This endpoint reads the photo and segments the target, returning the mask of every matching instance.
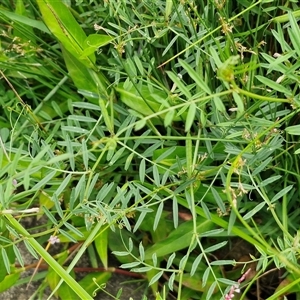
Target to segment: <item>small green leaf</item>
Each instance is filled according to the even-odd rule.
[[[203,257],[203,253],[200,253],[196,258],[193,263],[192,266],[191,271],[191,275],[192,277],[195,273],[197,269],[199,264],[201,261]]]
[[[151,266],[146,266],[148,267],[134,268],[131,270],[133,272],[144,273],[148,272],[153,269]]]
[[[163,275],[163,271],[161,271],[154,276],[153,277],[150,281],[149,283],[149,287],[150,286],[159,280],[162,275]]]
[[[227,241],[222,241],[224,242],[221,242],[212,246],[209,247],[205,249],[205,253],[208,253],[213,252],[223,247],[227,244]]]
[[[145,167],[146,169],[145,159],[142,159],[142,160],[139,167],[139,176],[141,183],[144,183],[145,175]]]
[[[271,199],[271,203],[273,203],[284,196],[285,195],[293,188],[293,185],[290,185],[286,187],[280,191]]]
[[[7,253],[6,254],[5,248],[1,247],[1,253],[2,257],[5,267],[6,270],[9,275],[10,273],[10,263]]]
[[[173,272],[168,281],[168,286],[171,291],[173,291],[173,285],[175,278],[176,274],[177,273]]]
[[[171,266],[176,255],[176,253],[173,253],[168,259],[166,269],[169,269]]]
[[[192,101],[189,105],[189,107],[187,116],[185,124],[185,131],[188,132],[193,124],[195,120],[195,118],[197,107],[195,103],[193,102]]]
[[[112,41],[114,39],[111,37],[106,35],[98,34],[90,34],[85,40],[83,44],[84,49],[80,57],[81,59],[83,58],[91,55],[101,47],[106,45]]]
[[[153,231],[155,231],[156,230],[158,225],[160,221],[164,206],[164,202],[163,201],[159,204],[155,217],[153,227]]]
[[[139,249],[140,257],[141,261],[144,261],[145,255],[145,253],[144,248],[142,243],[141,241],[139,245]]]
[[[290,96],[292,95],[292,91],[291,91],[283,86],[282,84],[277,83],[272,80],[269,79],[265,77],[260,75],[256,75],[255,77],[261,82],[265,85],[277,91],[287,95]]]
[[[290,126],[286,128],[285,129],[288,134],[293,135],[300,135],[300,125],[293,125],[295,126]]]
[[[15,273],[9,274],[5,276],[3,280],[1,280],[0,289],[0,293],[1,293],[7,290],[15,285],[19,278],[21,274],[21,272],[17,272]]]
[[[266,204],[267,203],[263,202],[259,204],[253,209],[243,216],[243,219],[246,220],[250,218],[262,209]]]
[[[119,267],[122,268],[126,269],[131,268],[129,269],[136,267],[141,264],[140,262],[136,261],[134,262],[123,264]]]
[[[211,94],[211,90],[198,73],[185,61],[181,59],[179,59],[179,62],[182,66],[187,72],[188,74],[195,82],[205,93],[209,95]]]

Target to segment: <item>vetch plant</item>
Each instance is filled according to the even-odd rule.
[[[46,285],[52,290],[49,297],[90,299],[103,296],[108,292],[103,286],[114,272],[138,277],[143,283],[144,292],[138,292],[145,298],[152,294],[161,299],[230,299],[241,290],[241,300],[251,294],[263,298],[273,299],[299,292],[298,235],[299,222],[297,217],[299,176],[298,135],[299,92],[298,88],[299,30],[297,20],[299,8],[294,1],[283,6],[277,1],[258,0],[250,4],[230,1],[151,2],[110,1],[100,4],[96,1],[59,1],[49,0],[21,2],[4,1],[0,9],[2,35],[0,58],[1,74],[5,81],[1,81],[0,98],[2,113],[0,119],[0,203],[1,207],[0,272],[1,291],[22,282],[19,277],[26,265],[19,250],[22,243],[39,263],[35,264],[36,272],[43,282],[32,297],[45,292]],[[89,255],[91,273],[78,277],[78,264],[82,255]],[[43,222],[36,228],[24,224],[24,216]],[[114,254],[119,263],[112,272],[110,256]],[[252,277],[242,290],[241,284],[251,272]],[[240,278],[240,267],[249,270]],[[57,253],[49,255],[49,248],[59,249]],[[112,297],[120,298],[122,291],[117,291]],[[49,247],[58,242],[60,247]],[[259,278],[259,289],[254,285]],[[49,269],[44,273],[41,266]]]

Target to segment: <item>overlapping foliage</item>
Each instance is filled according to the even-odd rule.
[[[84,1],[20,0],[15,3],[5,1],[0,5],[1,35],[0,63],[1,71],[0,164],[1,241],[0,278],[2,291],[17,283],[24,264],[18,247],[23,242],[31,254],[46,261],[50,269],[45,279],[55,295],[63,299],[73,298],[90,299],[110,277],[109,272],[91,274],[77,283],[72,270],[85,251],[90,254],[93,266],[97,267],[96,255],[106,269],[109,265],[108,253],[113,252],[124,268],[141,273],[157,299],[222,299],[242,287],[241,300],[269,273],[278,270],[282,273],[267,292],[262,288],[255,291],[272,299],[300,291],[298,194],[299,184],[298,144],[299,84],[300,31],[297,22],[300,12],[295,0],[282,5],[279,1],[112,1]],[[45,226],[35,234],[22,226],[22,217],[46,218]],[[249,252],[236,257],[230,255],[230,246],[235,239],[247,241]],[[47,253],[50,243],[58,240],[65,246],[55,259]],[[79,243],[80,249],[65,269],[70,243]],[[238,280],[250,267],[244,282]]]

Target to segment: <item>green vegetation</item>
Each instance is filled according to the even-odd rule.
[[[93,299],[96,293],[105,293],[103,285],[110,279],[112,269],[92,273],[81,279],[75,278],[73,269],[84,253],[89,254],[92,268],[109,267],[108,256],[112,252],[120,263],[120,268],[139,273],[145,284],[140,297],[146,299],[152,294],[158,299],[228,299],[234,294],[235,299],[249,299],[250,294],[258,299],[300,299],[300,236],[299,199],[300,171],[298,138],[300,134],[299,111],[300,30],[297,21],[300,16],[298,1],[259,0],[217,1],[87,0],[2,0],[0,6],[1,33],[0,56],[0,167],[0,292],[21,283],[20,274],[27,269],[19,250],[22,243],[33,256],[50,266],[48,272],[39,272],[39,265],[35,266],[38,277],[44,281],[31,299],[38,299],[47,286],[61,299]],[[37,228],[25,228],[24,217],[46,220]],[[53,244],[59,242],[62,247],[54,256],[49,254]],[[68,258],[76,242],[77,253]],[[113,296],[118,300],[121,296],[121,290]]]

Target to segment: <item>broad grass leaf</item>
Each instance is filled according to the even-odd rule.
[[[35,20],[30,18],[13,12],[7,11],[5,9],[1,9],[0,14],[0,15],[4,15],[10,19],[14,21],[22,24],[27,25],[33,28],[35,28],[45,33],[50,34],[50,32],[49,30],[42,21]]]
[[[64,3],[59,1],[41,0],[36,2],[37,3],[42,14],[43,19],[50,30],[55,36],[62,44],[73,56],[79,60],[83,52],[84,46],[84,41],[86,40],[86,36],[84,31],[78,23],[70,11]],[[87,57],[81,59],[81,62],[89,68],[93,68],[96,59],[94,54]]]
[[[300,31],[299,26],[294,16],[291,12],[288,12],[289,21],[290,21],[291,28],[288,29],[288,32],[292,43],[295,50],[296,50],[299,58],[300,55],[300,39],[299,41]]]
[[[108,229],[102,230],[104,229],[101,229],[101,233],[97,235],[97,236],[94,241],[94,244],[99,257],[105,269],[108,267]]]
[[[182,285],[186,287],[195,291],[202,292],[206,293],[213,284],[215,281],[214,277],[212,276],[211,272],[205,271],[209,274],[207,274],[207,279],[206,286],[202,286],[203,275],[204,273],[202,272],[196,273],[192,276],[188,273],[183,274],[182,279]],[[215,269],[213,270],[217,276],[219,272]],[[213,293],[215,293],[217,289],[213,288]],[[176,276],[175,280],[178,281],[178,277]],[[214,299],[212,296],[210,299]]]
[[[0,293],[1,293],[7,290],[15,285],[19,278],[21,274],[21,272],[17,272],[15,273],[9,274],[4,277],[2,281],[1,279],[0,289]],[[5,271],[5,268],[4,269]]]
[[[163,240],[158,242],[149,248],[145,252],[145,259],[151,259],[153,253],[156,253],[157,257],[161,257],[188,247],[191,241],[193,233],[193,221],[187,221],[170,233],[168,237]],[[214,224],[210,221],[200,217],[198,217],[196,222],[197,226],[196,225],[197,233],[199,234],[203,233],[213,228]]]
[[[74,291],[71,287],[64,282],[63,282],[59,288],[57,293],[60,299],[64,299],[81,300],[81,299]]]

